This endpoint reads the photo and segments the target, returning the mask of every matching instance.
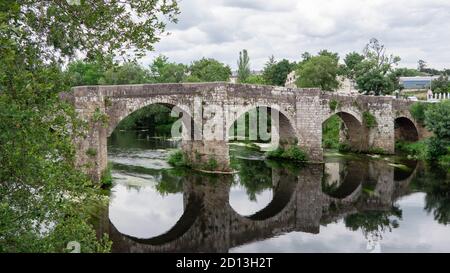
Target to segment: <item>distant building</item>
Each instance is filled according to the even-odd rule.
[[[297,77],[296,75],[296,71],[293,71],[288,74],[285,84],[285,87],[291,88],[295,88],[296,86],[295,82],[296,82]]]
[[[438,76],[417,76],[415,77],[401,77],[399,78],[399,82],[404,88],[405,89],[413,90],[426,89],[430,89],[432,81],[437,79],[440,77]]]

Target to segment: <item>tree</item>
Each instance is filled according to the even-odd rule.
[[[425,123],[427,128],[434,133],[436,137],[443,140],[450,141],[450,100],[447,100],[436,104],[428,108],[425,112]]]
[[[189,68],[190,75],[187,79],[187,81],[196,82],[208,82],[225,81],[229,81],[231,74],[231,69],[229,66],[222,63],[216,60],[211,58],[207,59],[208,58],[203,58],[199,60],[192,63]]]
[[[398,78],[394,75],[392,75],[394,68],[400,60],[399,56],[387,55],[386,52],[385,46],[379,43],[378,39],[372,38],[363,50],[364,59],[360,64],[356,66],[356,70],[355,77],[358,90],[362,93],[367,93],[377,95],[384,95],[392,93],[398,86]]]
[[[265,66],[263,72],[263,77],[266,84],[271,85],[280,86],[284,86],[288,75],[294,68],[295,67],[295,63],[290,63],[288,60],[284,59],[278,62],[275,61],[273,56],[271,56]]]
[[[244,81],[245,83],[251,73],[250,68],[250,60],[246,49],[245,49],[241,52],[239,52],[238,69],[238,81],[243,83]]]
[[[356,73],[358,67],[364,59],[364,56],[356,52],[352,52],[348,54],[347,54],[344,60],[344,69],[343,67],[344,72],[343,74],[348,78],[355,81]]]
[[[447,75],[440,75],[438,79],[433,80],[431,84],[431,89],[432,89],[434,93],[445,93],[450,92],[450,82]]]
[[[80,60],[69,63],[66,73],[69,78],[70,86],[96,85],[98,85],[100,79],[104,76],[105,70],[105,66],[101,63],[93,61],[83,61]]]
[[[159,83],[177,83],[185,81],[187,68],[184,64],[171,63],[166,56],[161,55],[155,58],[153,62],[150,66],[150,73],[151,73],[150,77],[152,82]]]
[[[77,53],[100,62],[108,56],[129,49],[137,55],[151,48],[164,30],[165,23],[161,17],[173,22],[178,11],[176,2],[162,1],[142,1],[132,0],[127,2],[119,1],[80,1],[80,5],[72,5],[67,1],[2,1],[0,12],[0,179],[0,252],[64,252],[69,241],[78,241],[83,252],[109,251],[110,245],[108,240],[97,240],[95,231],[90,223],[92,208],[97,204],[104,205],[97,189],[87,177],[75,168],[73,138],[83,132],[82,123],[77,119],[74,109],[59,99],[58,93],[70,89],[60,64]],[[137,14],[143,20],[135,20]]]
[[[122,84],[140,84],[147,83],[151,82],[150,77],[148,71],[143,68],[135,62],[127,62],[123,64],[110,69],[105,72],[104,77],[99,80],[100,85],[101,84],[117,85]]]
[[[423,60],[419,60],[418,63],[418,69],[416,69],[420,72],[423,72],[424,70],[427,66],[426,62]]]
[[[295,84],[299,87],[319,87],[323,90],[332,91],[339,87],[339,83],[337,79],[338,65],[336,58],[326,55],[321,55],[317,56],[311,57],[308,61],[304,62],[296,72],[298,77]]]

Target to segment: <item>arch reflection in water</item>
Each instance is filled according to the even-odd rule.
[[[155,176],[144,174],[131,175],[131,173],[120,173],[116,171],[113,174],[116,183],[112,190],[109,208],[109,218],[119,231],[125,234],[142,238],[146,238],[158,235],[170,229],[183,214],[183,194],[180,192],[161,194],[161,185],[168,182],[159,180],[165,176],[160,173]]]
[[[394,238],[402,238],[408,241],[405,249],[414,242],[415,233],[401,231],[410,228],[406,221],[410,213],[405,201],[416,198],[410,188],[425,187],[429,181],[417,182],[416,176],[422,174],[421,165],[415,163],[400,165],[368,158],[359,158],[355,161],[327,158],[327,163],[338,164],[337,186],[333,193],[322,187],[331,167],[325,169],[322,165],[306,165],[299,169],[263,160],[244,160],[240,165],[239,181],[231,176],[206,176],[180,170],[152,170],[133,167],[114,166],[115,171],[123,175],[134,174],[147,182],[154,178],[156,191],[161,195],[168,196],[175,194],[181,197],[178,201],[180,212],[163,228],[139,235],[127,233],[120,229],[116,221],[105,219],[102,232],[108,232],[113,242],[113,250],[119,252],[218,252],[269,251],[383,251],[391,249],[393,242],[390,234],[395,234]],[[434,231],[440,231],[435,227],[439,222],[448,223],[450,213],[444,208],[448,203],[441,193],[444,189],[438,182],[429,187],[431,194],[419,196],[426,204],[417,208],[432,226]],[[233,196],[232,188],[238,181],[245,191],[243,203],[248,202],[254,193],[257,199],[259,192],[269,190],[274,197],[249,213],[241,213],[232,203]],[[164,205],[152,205],[147,210],[164,210]],[[145,228],[152,231],[152,225],[160,224],[155,220]],[[261,179],[258,184],[252,184],[251,178],[256,180]],[[339,238],[347,238],[345,243],[339,243]],[[359,185],[360,190],[354,190],[355,185]],[[357,176],[353,170],[361,170]],[[425,205],[430,214],[423,211]]]

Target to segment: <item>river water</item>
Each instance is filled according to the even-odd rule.
[[[108,233],[113,243],[113,252],[371,252],[450,252],[450,184],[447,173],[435,168],[427,167],[424,163],[393,157],[379,157],[348,155],[330,152],[326,154],[325,164],[313,165],[302,165],[283,162],[265,161],[262,153],[234,144],[230,145],[233,167],[239,171],[233,175],[207,175],[184,169],[172,168],[167,162],[168,154],[177,148],[178,142],[150,138],[143,132],[115,132],[108,141],[108,159],[112,164],[113,186],[110,192],[110,203],[98,232]]]

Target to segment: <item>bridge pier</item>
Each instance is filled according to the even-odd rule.
[[[221,141],[213,140],[209,141],[205,140],[182,140],[182,149],[189,162],[193,168],[204,171],[227,172],[231,172],[229,156],[229,149],[226,141]]]

